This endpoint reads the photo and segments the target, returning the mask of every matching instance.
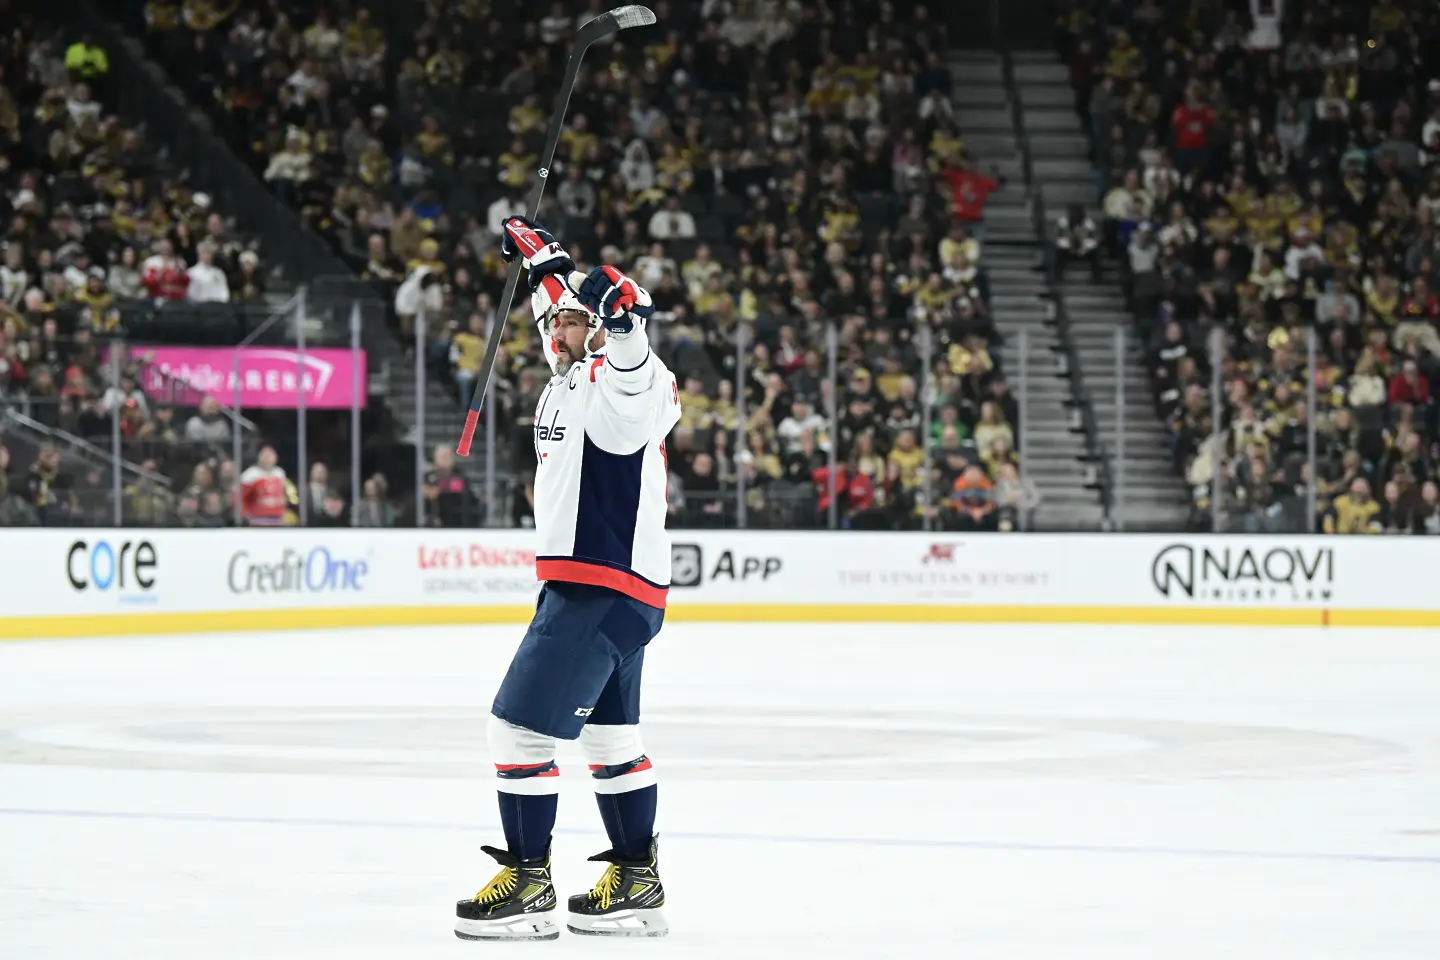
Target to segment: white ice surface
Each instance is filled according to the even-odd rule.
[[[662,864],[673,934],[662,942],[608,942],[565,935],[555,944],[493,945],[453,939],[453,906],[494,872],[478,844],[501,842],[482,731],[490,700],[520,631],[496,628],[0,644],[0,960],[467,957],[496,952],[575,956],[919,958],[1226,960],[1440,958],[1440,637],[1432,632],[957,626],[674,625],[654,645],[646,668],[646,742],[661,777]],[[583,859],[607,846],[577,757],[561,753],[564,788],[554,853],[560,893],[583,890],[599,873]]]

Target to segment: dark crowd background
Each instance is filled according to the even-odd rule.
[[[657,26],[591,51],[571,106],[541,216],[584,264],[617,263],[650,288],[662,310],[652,332],[683,385],[684,418],[670,440],[671,502],[677,524],[733,524],[741,474],[751,526],[822,525],[833,488],[846,527],[1008,529],[1033,501],[1016,471],[1016,415],[989,309],[980,212],[960,185],[999,186],[976,169],[953,118],[946,26],[920,3],[661,2]],[[385,305],[382,323],[392,349],[410,351],[417,316],[423,316],[427,372],[452,384],[457,408],[471,391],[505,273],[497,256],[499,221],[523,205],[552,98],[576,25],[602,10],[576,1],[537,6],[529,19],[487,3],[373,4],[191,0],[126,5],[122,25],[186,98],[188,110]],[[246,209],[226,209],[206,190],[206,171],[179,165],[146,127],[118,111],[108,49],[91,32],[17,4],[18,27],[5,41],[0,125],[7,131],[1,396],[24,419],[7,419],[10,438],[33,421],[54,432],[8,443],[0,508],[8,522],[86,523],[104,520],[110,481],[62,438],[76,435],[101,450],[117,416],[127,459],[127,522],[232,523],[236,481],[254,463],[232,461],[232,430],[246,429],[246,461],[277,439],[178,385],[157,399],[144,370],[106,364],[106,338],[232,344],[295,287],[286,259],[243,230]],[[383,469],[366,473],[362,503],[347,503],[344,423],[313,430],[307,522],[474,524],[477,488],[440,449],[425,480],[426,515],[416,518]],[[524,306],[505,330],[497,395],[509,522],[528,523],[532,407],[548,375]],[[838,379],[827,381],[826,335],[834,332]],[[735,369],[743,355],[745,420],[739,421]],[[916,332],[924,328],[933,362],[923,370]],[[825,413],[838,404],[838,432]]]
[[[1381,0],[1371,3],[1094,2],[1075,0],[1061,5],[1054,40],[1075,84],[1075,104],[1092,146],[1100,209],[1068,217],[1064,232],[1102,240],[1094,255],[1117,266],[1137,333],[1147,341],[1156,412],[1169,426],[1175,466],[1193,488],[1196,526],[1208,524],[1214,476],[1219,471],[1222,522],[1233,530],[1440,533],[1439,440],[1432,389],[1440,372],[1437,216],[1440,197],[1440,9],[1431,3]],[[1306,461],[1309,377],[1318,392],[1316,475]],[[1213,423],[1210,383],[1219,363],[1222,421]],[[1318,507],[1313,517],[1298,492],[1315,483]],[[1312,330],[1319,345],[1313,370],[1306,359]],[[1224,339],[1218,355],[1209,347],[1218,328]]]
[[[1089,258],[1097,281],[1121,283],[1136,331],[1147,340],[1155,403],[1202,525],[1217,472],[1228,529],[1428,532],[1440,528],[1434,379],[1440,366],[1434,213],[1440,204],[1440,69],[1435,8],[1427,3],[1311,4],[1073,0],[993,11],[907,2],[657,1],[658,25],[590,52],[540,216],[586,264],[614,262],[651,288],[661,309],[651,334],[683,384],[685,417],[671,439],[671,501],[677,525],[732,525],[742,482],[750,526],[824,526],[833,505],[843,527],[1011,530],[1043,507],[1017,467],[1017,417],[984,270],[984,196],[1004,185],[968,150],[951,101],[950,46],[1049,21],[1096,167],[1095,207],[1067,212],[1059,231]],[[378,390],[364,416],[361,496],[351,497],[349,415],[311,413],[305,477],[294,476],[295,418],[284,411],[235,412],[148,365],[141,344],[231,345],[270,329],[264,322],[309,284],[316,343],[345,343],[343,312],[315,293],[321,273],[346,297],[364,297],[372,383],[412,364],[420,319],[419,362],[463,410],[489,335],[504,273],[497,256],[499,224],[528,191],[552,95],[576,24],[602,10],[581,0],[536,5],[528,17],[490,3],[129,2],[105,7],[0,0],[9,30],[0,42],[0,523],[91,524],[112,518],[117,426],[126,523],[218,526],[246,520],[241,484],[271,446],[288,492],[287,523],[462,525],[529,522],[530,416],[547,372],[523,307],[506,328],[496,398],[502,503],[480,504],[476,478],[437,448],[415,511],[404,451],[419,443],[393,393]],[[1317,475],[1304,460],[1310,379],[1320,391]],[[1221,329],[1222,423],[1211,420],[1211,334]],[[1318,488],[1316,515],[1299,508],[1307,485]],[[1311,330],[1321,345],[1314,371],[1305,362]],[[121,37],[135,38],[150,64],[139,63]]]

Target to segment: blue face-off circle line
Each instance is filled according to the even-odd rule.
[[[725,842],[753,842],[872,847],[943,849],[1001,852],[1077,854],[1247,860],[1258,862],[1309,862],[1430,866],[1440,866],[1440,855],[1417,855],[1315,851],[1248,850],[1227,848],[1014,842],[970,840],[955,838],[919,839],[872,837],[835,837],[780,834],[666,831],[665,836],[672,839]],[[499,824],[468,822],[357,820],[316,817],[279,817],[70,809],[0,808],[0,816],[34,817],[186,823],[444,831],[451,834],[499,830]],[[599,836],[600,830],[555,828],[556,835]]]

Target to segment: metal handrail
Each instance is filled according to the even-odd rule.
[[[114,462],[112,455],[108,452],[83,439],[60,428],[49,427],[28,416],[11,409],[5,409],[5,418],[26,429],[39,434],[43,437],[70,445],[103,462]],[[142,479],[157,483],[168,488],[171,480],[161,474],[156,473],[122,458],[119,462],[121,470]]]

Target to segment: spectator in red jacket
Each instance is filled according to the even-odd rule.
[[[974,228],[982,224],[985,206],[989,195],[1003,186],[1003,179],[987,177],[975,171],[972,164],[966,159],[960,158],[955,161],[955,165],[942,171],[941,176],[949,185],[951,192],[951,209],[954,220],[963,224],[974,234]]]
[[[1400,320],[1440,320],[1440,299],[1430,291],[1427,281],[1423,276],[1418,276],[1413,280],[1411,293],[1404,301],[1399,312]]]
[[[1389,385],[1389,403],[1394,404],[1408,404],[1420,407],[1428,405],[1430,398],[1430,385],[1427,378],[1419,372],[1416,362],[1412,359],[1406,359],[1400,371],[1392,375]]]
[[[849,480],[845,510],[846,526],[855,529],[884,529],[884,518],[878,510],[878,492],[873,478],[858,469],[858,464],[852,461],[849,465]]]
[[[162,239],[157,242],[155,254],[146,259],[142,267],[142,281],[150,296],[157,300],[186,300],[190,277],[187,264],[175,254],[170,240]]]
[[[1216,122],[1215,110],[1202,100],[1199,84],[1192,82],[1186,94],[1185,101],[1175,107],[1171,119],[1175,151],[1175,166],[1184,175],[1205,164],[1208,156],[1210,133]]]
[[[811,475],[818,497],[818,510],[822,515],[828,512],[830,504],[830,496],[829,465],[816,468]],[[834,485],[840,510],[844,511],[850,479],[846,463],[839,463],[836,468]]]

